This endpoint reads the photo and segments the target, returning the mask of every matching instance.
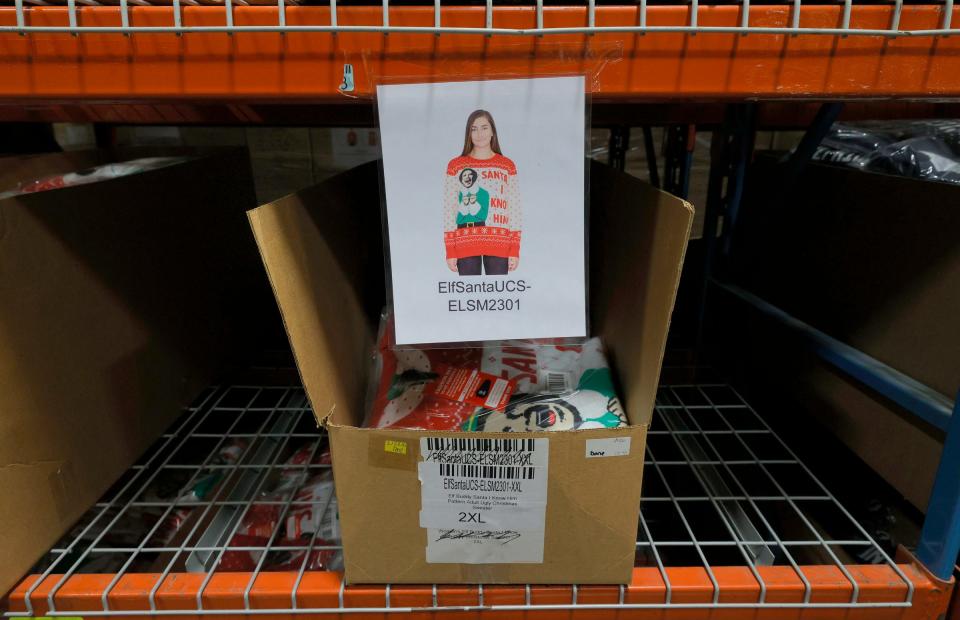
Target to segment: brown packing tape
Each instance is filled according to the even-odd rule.
[[[369,439],[368,461],[371,466],[410,471],[416,471],[419,458],[419,445],[416,437],[376,433],[371,433]]]

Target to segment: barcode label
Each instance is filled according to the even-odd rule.
[[[571,379],[569,373],[557,371],[541,370],[540,383],[545,393],[550,393],[559,394],[568,392],[572,390]]]
[[[420,526],[431,531],[461,531],[455,538],[439,538],[428,545],[435,553],[440,548],[469,544],[491,544],[489,540],[499,540],[498,544],[505,544],[499,537],[509,532],[510,546],[518,540],[543,539],[547,493],[549,450],[549,438],[487,438],[464,436],[422,437],[420,443],[422,460],[418,464],[418,473],[421,484]],[[467,531],[488,533],[474,538],[461,532]],[[441,554],[432,557],[452,557]]]
[[[496,452],[531,452],[535,450],[535,439],[491,439],[444,437],[425,437],[427,451],[438,451],[442,450]]]
[[[547,378],[547,392],[563,392],[567,391],[566,375],[559,373],[548,373]]]
[[[512,480],[535,480],[535,467],[504,467],[469,465],[462,465],[440,464],[440,474],[444,476]]]

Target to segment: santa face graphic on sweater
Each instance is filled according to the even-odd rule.
[[[493,411],[486,415],[477,416],[479,430],[494,432],[507,432],[557,430],[568,430],[578,428],[582,422],[581,414],[575,406],[560,396],[548,395],[519,394],[514,396],[503,411]]]

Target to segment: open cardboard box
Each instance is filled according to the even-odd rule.
[[[190,155],[191,159],[159,169],[93,183],[0,199],[0,595],[4,594],[65,533],[182,413],[195,397],[252,348],[252,324],[262,333],[275,313],[244,214],[257,203],[246,150],[138,149],[48,154],[0,159],[0,192],[15,188],[17,183],[143,156]]]
[[[455,564],[426,562],[427,530],[420,527],[421,487],[417,471],[421,437],[450,435],[455,433],[360,428],[377,316],[384,300],[378,167],[371,163],[334,177],[323,184],[250,211],[249,218],[282,314],[301,376],[319,422],[329,429],[342,527],[346,580],[353,583],[627,583],[633,568],[647,427],[651,419],[668,328],[693,215],[692,206],[637,179],[596,163],[591,167],[590,280],[592,333],[603,338],[631,426],[619,429],[530,433],[524,436],[549,439],[549,465],[543,562],[538,564]],[[630,454],[608,458],[586,458],[586,440],[609,437],[630,437]],[[503,433],[470,433],[475,439],[511,436]],[[398,441],[409,449],[394,450]]]

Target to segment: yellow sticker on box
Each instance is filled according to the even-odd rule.
[[[384,445],[384,451],[391,453],[405,455],[407,454],[407,443],[403,441],[391,440],[385,440]]]

